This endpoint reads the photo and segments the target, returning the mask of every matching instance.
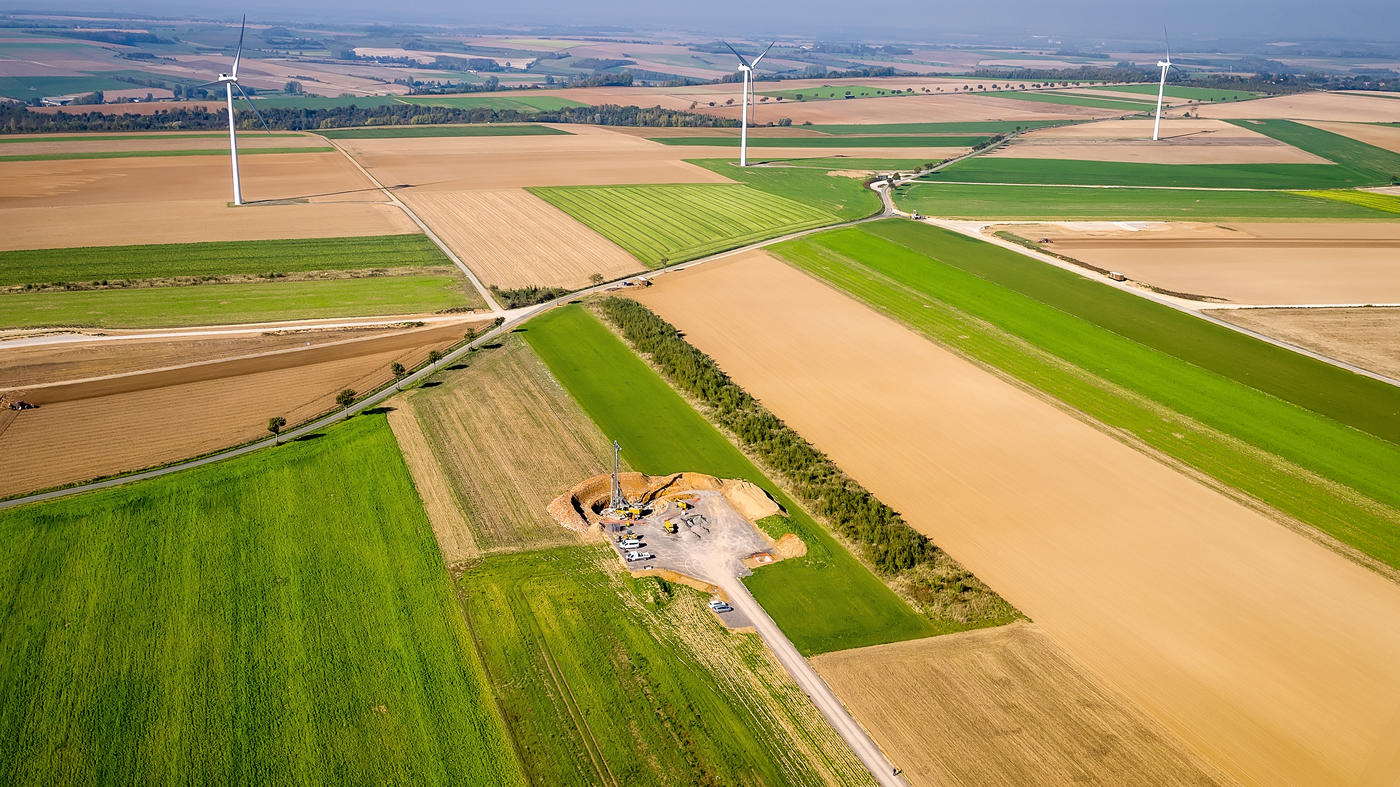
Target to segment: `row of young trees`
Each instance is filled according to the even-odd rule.
[[[885,572],[897,572],[934,559],[939,550],[926,537],[911,528],[899,515],[846,475],[825,455],[817,450],[729,378],[712,359],[684,340],[676,328],[634,300],[611,296],[599,302],[603,312],[637,350],[647,354],[673,384],[708,406],[711,416],[785,478],[801,499],[833,524],[842,535],[860,544],[876,567]]]
[[[615,105],[564,107],[556,110],[522,111],[512,109],[464,108],[393,104],[381,106],[349,105],[323,108],[259,108],[271,128],[283,130],[311,130],[362,126],[531,122],[570,123],[617,126],[670,127],[737,127],[740,121],[658,107],[619,106]],[[227,127],[226,113],[180,108],[145,114],[115,114],[110,111],[41,113],[28,111],[23,105],[0,103],[0,133],[103,131],[215,130]],[[256,129],[261,127],[253,113],[244,112],[239,115],[240,128]]]

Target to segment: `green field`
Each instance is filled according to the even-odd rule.
[[[879,196],[863,185],[860,179],[827,175],[827,171],[857,169],[870,166],[870,162],[889,164],[889,160],[830,158],[786,159],[795,167],[739,167],[733,159],[704,159],[687,161],[763,192],[802,203],[845,220],[859,219],[878,213],[882,208]],[[914,161],[902,160],[901,165],[912,169]],[[831,165],[816,169],[824,163],[829,161]],[[921,164],[928,160],[917,160]]]
[[[1164,96],[1194,101],[1215,102],[1224,102],[1244,100],[1261,97],[1259,93],[1228,89],[1206,88],[1169,84],[1164,87]],[[1153,97],[1153,103],[1155,109],[1155,97],[1158,93],[1158,84],[1135,84],[1137,85],[1097,86],[1086,89],[1108,92],[1140,94]]]
[[[433,137],[513,136],[532,135],[560,135],[572,133],[551,126],[515,124],[475,124],[441,126],[431,125],[383,126],[327,130],[315,132],[324,137],[342,139]]]
[[[143,245],[0,251],[0,286],[106,280],[137,280],[141,279],[345,270],[384,269],[411,267],[450,266],[451,262],[425,234]]]
[[[0,512],[0,587],[8,601],[0,632],[0,780],[8,784],[520,784],[524,782],[418,496],[383,415],[367,415],[326,432],[323,437],[112,490]]]
[[[580,306],[569,306],[530,321],[524,336],[557,378],[607,436],[620,441],[629,467],[650,474],[691,471],[752,481],[767,490],[791,515],[781,529],[798,534],[808,546],[808,555],[762,568],[744,582],[797,648],[806,655],[926,636],[938,631],[930,621],[917,614],[781,492],[713,426],[701,416],[605,326]]]
[[[917,167],[932,164],[938,164],[938,160],[926,158],[920,159],[879,159],[837,156],[824,156],[805,158],[762,158],[761,163],[780,163],[787,167],[795,167],[820,170],[824,172],[837,171],[893,171],[898,170],[911,172]],[[869,203],[870,207],[866,214],[878,209],[878,198],[875,202]],[[865,201],[853,192],[853,204],[859,204]],[[751,156],[751,162],[760,161]],[[859,179],[855,179],[855,183],[859,184]],[[766,170],[775,168],[762,168]]]
[[[93,93],[98,90],[117,90],[130,89],[139,86],[96,74],[73,76],[0,76],[0,96],[8,97],[25,101],[50,96]],[[48,49],[49,44],[36,44]],[[86,52],[88,47],[79,47]]]
[[[1119,110],[1128,113],[1139,113],[1155,107],[1155,102],[1139,102],[1120,99],[1099,98],[1074,94],[1062,94],[1043,91],[991,91],[977,94],[999,98],[1036,102]]]
[[[1020,120],[1013,121],[932,122],[922,123],[860,124],[819,124],[801,127],[807,129],[835,135],[906,134],[997,134],[1070,123],[1075,121],[1047,120]]]
[[[354,97],[350,96],[334,97],[306,96],[286,96],[273,95],[265,97],[259,96],[255,98],[256,106],[260,108],[289,109],[320,109],[339,108],[353,106],[363,108],[370,108],[399,105],[404,102],[392,96],[380,96]]]
[[[821,209],[742,185],[718,184],[667,184],[659,185],[535,187],[528,190],[605,236],[650,267],[691,259],[771,237],[838,222],[838,218]]]
[[[844,136],[826,137],[750,137],[747,144],[751,148],[842,148],[848,147],[865,148],[914,147],[969,147],[990,140],[988,136],[872,136],[866,137]],[[730,137],[653,137],[648,139],[668,145],[730,147],[739,148],[739,136]]]
[[[1361,190],[1317,190],[1298,192],[1304,196],[1332,200],[1353,204],[1376,210],[1394,214],[1400,214],[1400,196],[1390,194]]]
[[[57,136],[0,137],[0,144],[11,143],[39,143],[105,141],[129,141],[179,139],[227,139],[227,132],[206,132],[192,133],[170,132],[133,132],[124,134],[78,133]],[[262,131],[238,131],[239,139],[253,139],[301,137],[306,135],[296,132],[274,132],[270,134]]]
[[[323,280],[217,284],[76,291],[53,291],[0,295],[0,328],[52,327],[165,327],[341,317],[427,313],[454,307],[482,306],[480,298],[458,275],[407,275]]]
[[[129,150],[65,152],[37,154],[0,155],[0,163],[7,162],[92,159],[155,157],[220,156],[228,156],[230,151],[226,148],[174,150]],[[326,146],[314,147],[288,147],[244,148],[239,150],[240,155],[306,153],[323,153],[334,152],[335,148]]]
[[[421,96],[405,97],[403,101],[414,104],[465,109],[485,108],[495,110],[514,110],[522,112],[548,111],[571,107],[582,107],[588,104],[552,95],[531,95],[526,91],[512,91],[510,95],[488,94],[463,96],[429,97]]]
[[[890,221],[825,233],[776,245],[773,251],[944,344],[994,366],[1206,473],[1310,524],[1379,561],[1400,568],[1400,429],[1400,390],[978,240],[912,222]]]
[[[1243,128],[1261,133],[1292,146],[1317,155],[1362,174],[1370,182],[1366,185],[1382,185],[1393,181],[1400,182],[1400,154],[1338,134],[1293,121],[1276,120],[1236,120],[1228,121]]]
[[[719,627],[704,610],[700,593],[651,578],[636,580],[602,569],[604,562],[617,561],[611,548],[577,546],[485,558],[459,581],[478,648],[531,783],[545,785],[607,783],[606,772],[615,784],[701,783],[745,785],[824,784],[807,759],[786,750],[787,735],[778,720],[754,710],[754,697],[738,696],[737,676],[716,676],[714,663],[702,663],[672,630],[679,625]],[[769,659],[757,637],[712,631],[707,645],[742,651],[747,670],[764,671]]]
[[[802,88],[757,92],[758,95],[797,101],[843,99],[847,97],[857,98],[898,95],[906,95],[903,90],[898,91],[891,89],[858,85],[843,85]]]
[[[982,157],[963,160],[925,178],[938,181],[973,183],[1213,188],[1268,189],[1337,188],[1377,184],[1375,178],[1351,168],[1330,164],[1166,164],[1056,159]]]
[[[937,184],[923,183],[899,191],[895,198],[902,207],[928,215],[949,217],[1041,220],[1064,219],[1174,220],[1283,219],[1390,219],[1391,214],[1364,206],[1281,191],[1248,191],[1075,187]]]

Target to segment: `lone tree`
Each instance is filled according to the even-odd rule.
[[[342,409],[347,408],[355,401],[357,394],[353,389],[347,388],[338,393],[335,401]]]
[[[493,320],[492,325],[492,329],[498,328],[505,323],[505,318],[498,316]]]
[[[477,330],[473,327],[468,327],[464,335],[464,339],[469,343],[473,342],[477,337]]]
[[[407,370],[402,363],[395,362],[391,364],[391,372],[395,378],[400,379],[405,376]]]
[[[270,418],[267,427],[268,431],[276,437],[287,424],[285,417],[279,416]]]
[[[592,273],[589,278],[590,283],[596,286],[603,283],[605,279],[601,273]]]
[[[437,363],[443,356],[441,352],[435,349],[429,352],[427,357],[429,364]]]

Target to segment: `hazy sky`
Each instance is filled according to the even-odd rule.
[[[0,8],[61,8],[228,17],[244,13],[270,21],[303,18],[474,24],[523,24],[676,26],[718,34],[789,34],[849,39],[903,33],[903,37],[940,38],[978,32],[1020,36],[1038,33],[1088,38],[1103,35],[1152,38],[1165,22],[1178,38],[1275,39],[1332,37],[1400,42],[1400,0],[1168,0],[1154,3],[1117,0],[1001,0],[981,4],[919,0],[747,0],[710,2],[641,2],[637,0],[517,0],[489,2],[478,0],[412,0],[394,4],[376,0],[231,0],[219,3],[201,0],[0,0]]]

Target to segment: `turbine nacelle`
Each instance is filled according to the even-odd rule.
[[[1156,65],[1160,68],[1170,68],[1173,64],[1169,61],[1158,61]]]

